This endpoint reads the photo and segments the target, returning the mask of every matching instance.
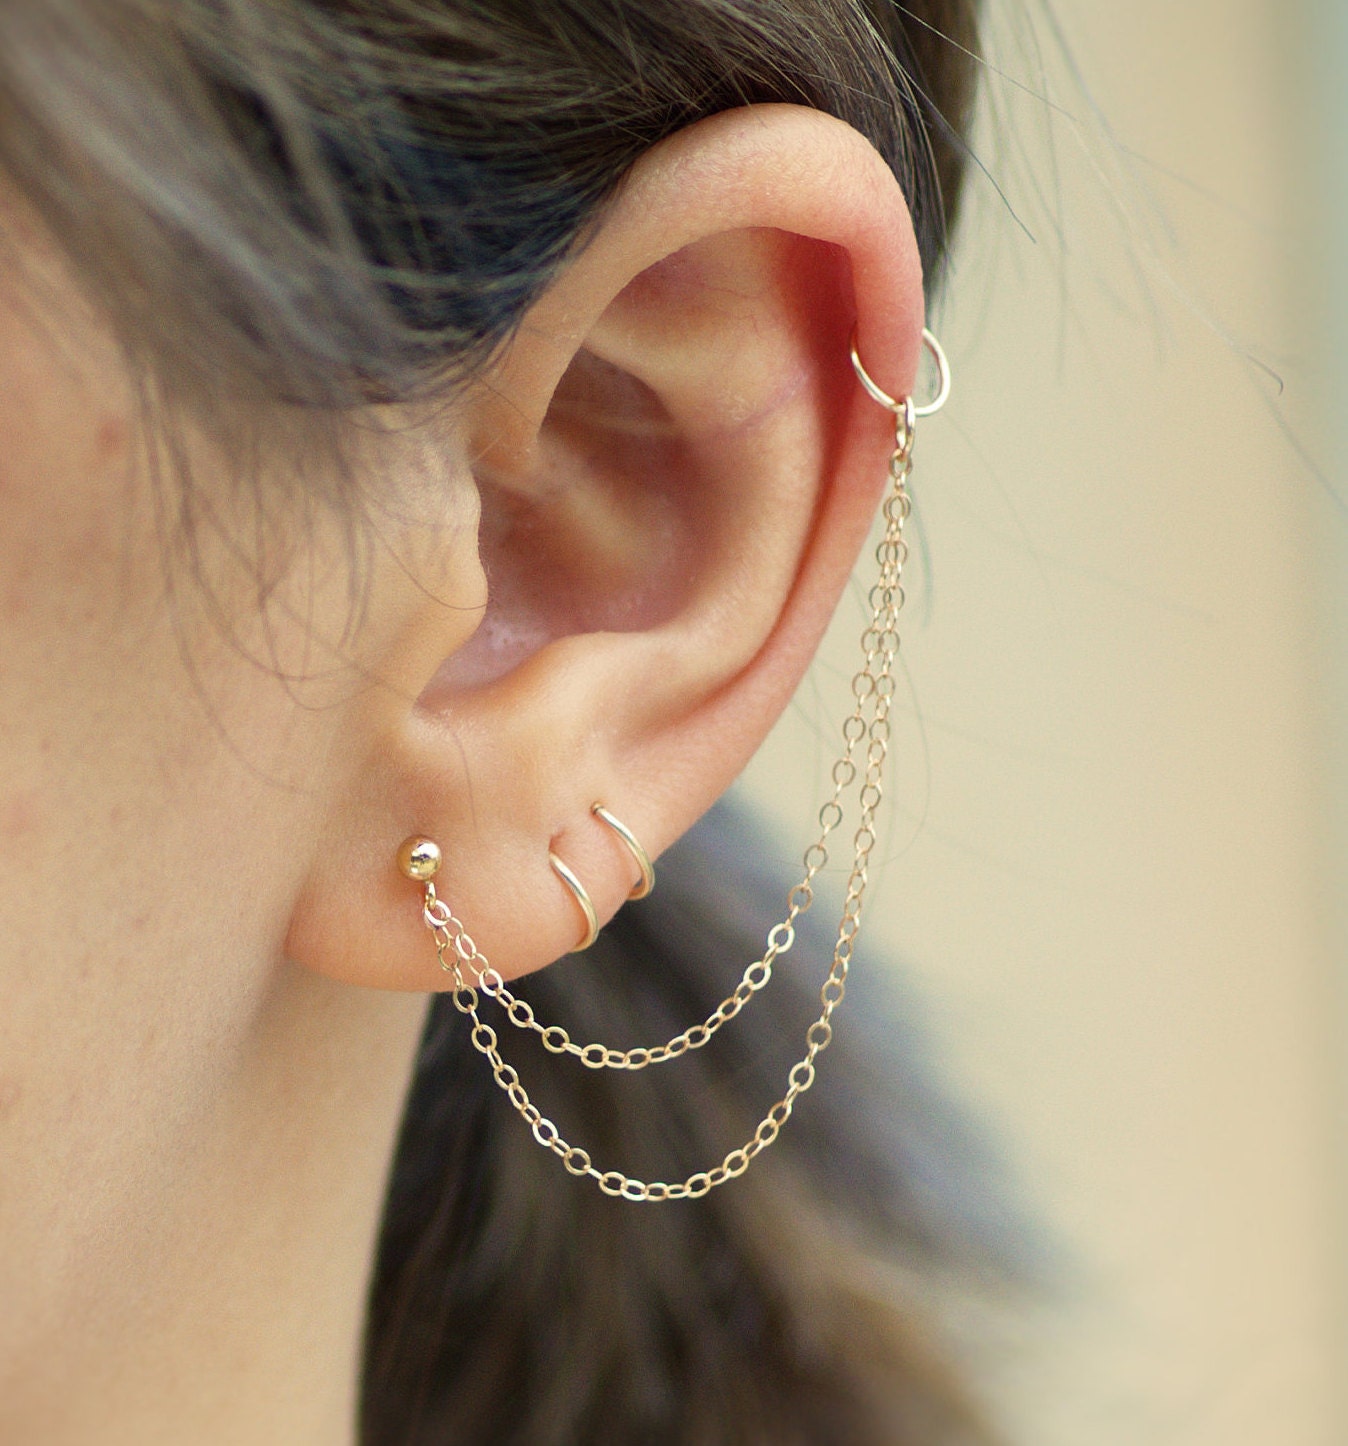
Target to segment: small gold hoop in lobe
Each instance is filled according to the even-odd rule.
[[[550,849],[548,856],[552,869],[571,892],[584,916],[587,930],[580,942],[569,953],[579,953],[588,949],[597,939],[599,931],[598,917],[591,899],[576,874]]]
[[[948,398],[951,388],[951,376],[948,361],[938,339],[924,327],[921,337],[937,368],[937,391],[932,400],[924,405],[912,404],[912,415],[917,418],[929,416],[940,410]],[[850,348],[850,358],[859,381],[869,396],[882,406],[898,415],[911,403],[911,398],[895,399],[878,386],[867,372],[859,356],[857,336],[854,328]]]
[[[592,805],[591,812],[616,833],[633,857],[640,872],[640,878],[627,897],[633,900],[644,898],[654,889],[655,876],[654,867],[647,852],[629,828],[614,816],[602,803],[597,802]]]

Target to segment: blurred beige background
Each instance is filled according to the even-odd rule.
[[[910,691],[900,704],[883,869],[867,926],[921,989],[951,1084],[993,1131],[1063,1262],[1059,1295],[1009,1320],[987,1368],[1015,1440],[1028,1446],[1324,1446],[1348,1441],[1340,1168],[1343,1155],[1342,844],[1344,653],[1348,510],[1300,456],[1306,450],[1329,471],[1323,249],[1310,241],[1325,220],[1315,92],[1319,17],[1277,0],[1062,0],[1055,8],[1089,90],[1075,82],[1043,14],[1011,24],[1006,0],[991,0],[996,23],[979,178],[938,328],[956,368],[953,403],[920,431],[914,492],[927,556],[914,565],[903,632]],[[745,786],[781,826],[783,864],[808,842],[862,623],[849,607],[809,688],[749,773]]]

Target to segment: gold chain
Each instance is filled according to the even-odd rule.
[[[787,916],[768,933],[766,953],[747,967],[736,989],[705,1019],[662,1045],[624,1050],[575,1043],[561,1026],[539,1024],[530,1005],[513,994],[429,880],[425,884],[424,920],[434,935],[440,966],[453,977],[453,1006],[472,1021],[471,1042],[490,1064],[494,1079],[541,1145],[557,1155],[571,1175],[592,1178],[605,1194],[636,1202],[697,1198],[745,1172],[753,1159],[774,1142],[798,1100],[815,1082],[817,1058],[832,1040],[832,1015],[842,1002],[860,923],[889,739],[895,661],[899,646],[896,620],[903,605],[902,572],[909,553],[903,529],[912,508],[907,490],[916,415],[911,401],[894,404],[897,431],[888,470],[892,485],[883,505],[884,533],[875,553],[881,575],[868,596],[872,618],[861,638],[864,662],[852,679],[853,709],[843,725],[844,751],[832,769],[833,793],[819,811],[820,837],[804,852],[805,877],[789,892]],[[514,1026],[538,1033],[546,1050],[576,1055],[587,1067],[638,1070],[701,1047],[770,981],[773,963],[795,943],[795,923],[814,900],[814,881],[829,860],[827,842],[843,818],[842,797],[859,779],[859,823],[853,841],[853,861],[830,967],[820,992],[822,1011],[806,1031],[806,1054],[788,1071],[786,1093],[765,1115],[749,1140],[726,1155],[721,1164],[674,1184],[642,1181],[614,1170],[600,1171],[586,1151],[570,1144],[532,1102],[515,1069],[500,1056],[496,1031],[478,1016],[479,994],[497,1000]],[[863,738],[866,742],[863,764],[856,757]],[[471,969],[475,983],[465,983],[463,968]]]

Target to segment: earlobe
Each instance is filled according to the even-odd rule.
[[[546,963],[573,947],[583,931],[575,900],[548,862],[562,859],[606,920],[632,889],[632,853],[591,808],[604,802],[656,853],[692,824],[734,779],[786,703],[812,655],[862,543],[885,476],[886,420],[859,391],[846,354],[856,324],[871,368],[900,395],[909,388],[920,344],[923,294],[910,221],[895,182],[866,142],[835,120],[791,107],[763,107],[712,118],[654,149],[641,163],[594,236],[525,320],[501,367],[465,398],[463,422],[482,496],[481,554],[489,582],[489,609],[474,639],[428,674],[414,707],[390,698],[361,780],[337,806],[330,851],[296,912],[289,948],[304,964],[358,983],[417,989],[446,987],[393,854],[407,834],[426,833],[444,848],[439,889],[506,979]],[[412,610],[405,627],[431,626]]]

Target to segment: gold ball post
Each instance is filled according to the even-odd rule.
[[[441,850],[435,842],[425,837],[413,836],[404,841],[397,851],[397,861],[400,871],[411,880],[423,883],[429,882],[439,870],[442,860]]]

